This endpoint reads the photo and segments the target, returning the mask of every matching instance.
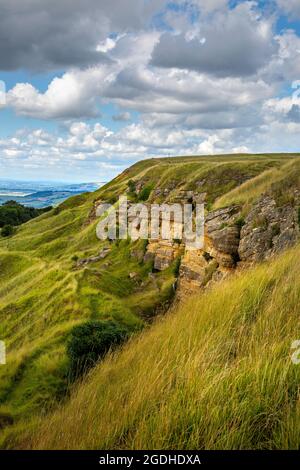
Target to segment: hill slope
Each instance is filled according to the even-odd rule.
[[[5,443],[6,435],[28,425],[28,421],[55,408],[61,399],[66,399],[69,393],[68,364],[66,353],[66,341],[75,326],[88,320],[113,319],[134,333],[147,325],[154,316],[165,311],[172,300],[174,294],[173,285],[177,275],[178,265],[176,260],[172,261],[167,269],[153,272],[153,261],[144,261],[146,246],[143,240],[133,243],[129,240],[111,243],[99,241],[96,236],[96,225],[95,208],[99,201],[114,202],[125,191],[132,200],[143,200],[159,202],[172,202],[190,191],[204,193],[207,212],[236,202],[242,205],[245,218],[260,196],[271,188],[274,196],[280,207],[288,204],[294,212],[297,208],[291,194],[299,189],[299,155],[271,155],[247,156],[231,155],[212,157],[192,157],[145,160],[133,166],[96,192],[71,198],[50,212],[20,227],[16,235],[0,242],[0,339],[5,341],[7,346],[7,365],[0,367],[0,429],[4,427],[2,434]],[[6,428],[6,416],[14,423],[13,428]],[[172,361],[178,360],[183,352],[179,349]],[[127,371],[122,372],[117,380],[125,379]],[[128,192],[129,183],[133,181],[134,191]],[[271,242],[279,234],[272,233]],[[166,334],[164,341],[170,341]],[[181,331],[177,339],[181,341]]]
[[[123,351],[105,360],[75,392],[70,402],[52,416],[40,422],[37,429],[18,444],[36,448],[91,449],[135,449],[265,449],[300,448],[299,400],[300,368],[291,361],[291,343],[299,337],[300,267],[298,262],[300,251],[299,246],[274,261],[266,263],[246,273],[242,273],[225,282],[222,286],[190,299],[126,346]]]

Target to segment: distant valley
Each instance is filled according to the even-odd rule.
[[[44,208],[50,206],[56,206],[71,196],[94,191],[101,187],[104,183],[100,182],[84,183],[72,183],[40,182],[17,181],[11,180],[0,180],[0,205],[10,200],[13,200],[23,205],[38,208]]]

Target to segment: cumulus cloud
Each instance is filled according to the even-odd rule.
[[[63,69],[67,67],[85,67],[110,61],[106,53],[109,49],[108,36],[117,31],[123,32],[140,30],[146,27],[154,12],[160,9],[165,4],[165,0],[153,0],[145,2],[141,0],[81,0],[53,0],[46,2],[42,0],[11,0],[0,2],[0,70],[6,70],[27,69],[32,70]],[[106,41],[106,45],[100,41]]]
[[[114,60],[109,63],[83,69],[72,69],[61,76],[53,79],[45,93],[40,92],[29,83],[19,83],[7,93],[7,104],[16,110],[17,114],[28,117],[44,119],[73,119],[92,118],[100,115],[99,103],[101,99],[105,98],[105,90],[109,88],[120,71],[126,66],[135,67],[147,62],[158,36],[155,32],[136,34],[131,34],[124,37],[119,37],[114,43]]]
[[[88,125],[84,122],[73,122],[63,135],[52,134],[41,129],[31,131],[25,130],[19,131],[12,138],[0,140],[0,159],[1,167],[5,172],[5,168],[22,165],[23,169],[34,168],[42,170],[46,167],[55,167],[57,172],[63,171],[67,167],[73,171],[74,167],[93,176],[96,168],[101,169],[101,174],[108,174],[107,179],[138,159],[173,154],[183,155],[196,154],[203,154],[217,152],[222,153],[227,149],[231,150],[235,147],[230,139],[232,130],[205,131],[197,129],[191,130],[184,130],[178,127],[173,128],[169,127],[157,128],[150,130],[146,123],[130,124],[119,131],[113,132],[99,123]]]
[[[113,102],[122,108],[136,110],[142,113],[199,114],[226,112],[233,112],[259,101],[264,97],[270,96],[273,91],[272,86],[259,79],[245,81],[238,78],[226,78],[215,80],[195,72],[161,70],[156,72],[144,66],[121,69],[116,68],[114,72],[109,68],[105,67],[69,72],[51,82],[45,93],[40,93],[30,84],[17,84],[7,95],[8,104],[14,108],[19,115],[44,119],[78,119],[97,116],[100,112],[100,101]],[[129,117],[123,113],[122,119]]]
[[[167,32],[162,35],[160,41],[154,50],[152,57],[152,64],[159,67],[170,68],[178,68],[198,71],[211,74],[219,77],[230,76],[247,76],[255,74],[259,69],[266,65],[276,50],[276,45],[273,39],[272,28],[272,22],[263,18],[254,11],[252,2],[238,5],[235,9],[218,12],[214,15],[212,21],[201,24],[197,35],[191,39],[185,34],[172,34]]]
[[[45,93],[41,93],[29,83],[19,83],[7,93],[7,104],[15,109],[17,114],[30,117],[44,119],[73,119],[86,117],[87,118],[99,116],[100,112],[98,105],[98,98],[102,83],[105,76],[105,69],[101,68],[91,68],[83,71],[68,72],[60,78],[54,78]]]
[[[100,115],[102,103],[114,103],[122,109],[112,120],[126,121],[129,109],[145,115],[164,115],[187,126],[209,128],[225,128],[249,125],[256,119],[260,120],[258,108],[262,102],[273,95],[278,84],[294,75],[300,66],[296,59],[295,42],[300,40],[294,31],[288,31],[276,36],[272,33],[272,21],[263,17],[252,2],[242,3],[229,10],[224,2],[213,2],[210,20],[200,21],[196,29],[193,23],[184,21],[185,27],[191,28],[183,33],[152,31],[140,31],[118,34],[113,38],[109,37],[97,43],[101,51],[109,54],[110,62],[83,69],[72,69],[50,83],[46,92],[41,93],[30,84],[17,84],[8,94],[8,104],[20,115],[43,119],[80,119],[93,118]],[[175,12],[177,16],[186,17],[186,12]],[[194,2],[202,10],[204,3],[200,1]],[[155,6],[162,6],[163,2],[157,2]],[[166,15],[174,15],[169,10]]]
[[[78,174],[95,174],[98,170],[111,177],[132,162],[143,158],[167,155],[181,155],[234,152],[295,150],[299,143],[300,103],[294,99],[292,88],[288,96],[286,91],[292,82],[300,78],[300,37],[292,28],[275,33],[276,15],[269,16],[256,2],[229,2],[225,0],[175,0],[171,3],[164,0],[71,0],[54,0],[46,4],[41,0],[14,0],[0,3],[0,68],[8,70],[23,68],[33,71],[59,68],[60,74],[49,83],[45,92],[30,83],[18,83],[9,90],[6,97],[8,106],[23,117],[45,120],[58,120],[60,125],[55,133],[47,133],[41,128],[34,131],[20,131],[10,138],[0,140],[0,157],[2,168],[11,168],[19,164],[27,168],[41,169],[51,167],[63,171],[69,167]],[[111,119],[121,124],[110,129],[101,124],[101,110],[109,104],[119,110]],[[297,13],[297,3],[277,1],[287,13]]]
[[[228,2],[228,0],[208,0],[210,1],[204,0],[193,0],[193,4],[199,6],[201,12],[208,13],[210,13],[216,10],[219,10],[227,6]]]
[[[210,129],[188,128],[180,124],[169,124],[159,127],[151,127],[149,121],[127,125],[118,131],[114,132],[99,123],[92,125],[80,121],[72,123],[63,134],[50,133],[40,129],[32,131],[25,130],[19,131],[11,138],[0,139],[0,162],[3,175],[10,172],[16,173],[22,167],[22,175],[29,171],[33,174],[43,175],[47,167],[47,175],[55,178],[59,175],[64,175],[67,169],[72,176],[80,179],[84,177],[91,180],[98,179],[107,180],[119,173],[133,162],[146,158],[174,155],[205,155],[210,154],[264,152],[270,151],[270,144],[274,151],[297,151],[299,142],[300,122],[292,122],[280,119],[280,115],[272,114],[269,120],[256,127],[240,127],[233,129]]]
[[[300,17],[300,4],[299,0],[277,0],[277,2],[280,8],[286,13],[292,17],[292,19],[299,19]]]
[[[271,122],[275,120],[278,122],[291,122],[300,123],[300,79],[292,84],[292,91],[289,96],[286,96],[282,98],[272,98],[268,100],[264,103],[263,108],[265,112],[265,118],[266,122]]]

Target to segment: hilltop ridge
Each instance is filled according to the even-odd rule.
[[[248,285],[250,278],[247,272],[252,264],[271,258],[296,244],[299,236],[300,155],[229,155],[225,156],[167,158],[144,160],[134,165],[95,192],[72,197],[48,213],[20,227],[13,237],[0,241],[0,316],[1,320],[0,337],[7,345],[7,365],[0,368],[0,426],[4,446],[10,446],[14,439],[28,422],[56,409],[61,400],[66,400],[69,393],[68,360],[66,353],[66,343],[74,327],[88,320],[113,320],[125,327],[134,335],[171,307],[175,293],[182,311],[198,308],[204,298],[213,303],[220,293],[218,283],[222,280],[222,292],[228,284],[237,289],[242,281],[227,279],[229,274],[239,273]],[[131,202],[142,201],[147,204],[154,202],[204,202],[206,212],[206,236],[204,249],[190,256],[176,239],[168,245],[142,240],[99,241],[96,236],[96,208],[102,202],[116,203],[121,194],[126,194]],[[249,308],[249,317],[263,301],[259,289]],[[292,261],[292,256],[284,254],[270,266],[285,266]],[[185,306],[185,299],[191,292],[199,298],[193,306]],[[264,267],[256,273],[273,271],[274,267]],[[294,281],[297,285],[297,266],[293,269]],[[280,281],[284,286],[284,274]]]

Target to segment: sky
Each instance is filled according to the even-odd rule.
[[[73,181],[107,181],[138,160],[164,156],[262,152],[300,152],[300,0],[237,1],[232,0],[0,0],[0,178]]]

